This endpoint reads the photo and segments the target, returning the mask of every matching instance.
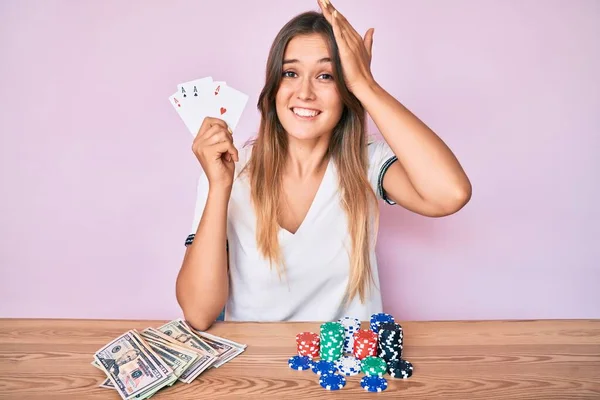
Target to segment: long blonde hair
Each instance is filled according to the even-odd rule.
[[[327,151],[338,171],[341,204],[347,216],[352,248],[350,252],[350,271],[346,294],[347,303],[358,294],[364,303],[369,283],[373,277],[370,264],[370,251],[376,240],[379,215],[378,201],[367,177],[367,156],[366,111],[360,102],[348,89],[344,83],[338,49],[332,29],[321,13],[307,12],[294,17],[280,30],[271,47],[267,61],[265,85],[259,97],[257,106],[261,114],[258,136],[253,142],[253,148],[247,166],[251,188],[251,198],[257,219],[256,241],[259,251],[271,264],[275,264],[280,275],[285,268],[278,240],[279,222],[281,218],[282,174],[288,152],[288,137],[277,116],[275,98],[282,78],[282,65],[285,49],[290,40],[297,35],[321,34],[327,42],[331,53],[334,76],[344,107],[340,121],[334,129]]]

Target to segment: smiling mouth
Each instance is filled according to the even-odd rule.
[[[318,116],[321,112],[320,110],[309,109],[296,107],[294,107],[290,109],[296,116],[302,119],[312,119]]]

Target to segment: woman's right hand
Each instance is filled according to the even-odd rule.
[[[192,149],[200,163],[208,179],[210,188],[232,188],[235,165],[234,160],[239,162],[238,152],[233,143],[233,139],[227,124],[223,120],[216,118],[206,117],[203,122],[196,137],[193,142]]]

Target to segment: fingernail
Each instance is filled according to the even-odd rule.
[[[228,132],[232,135],[233,134],[232,130],[228,127],[227,128]]]
[[[334,18],[337,18],[337,10],[334,10],[333,13]]]

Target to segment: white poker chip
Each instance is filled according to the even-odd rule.
[[[361,361],[354,357],[350,356],[344,356],[334,362],[335,364],[341,374],[347,376],[351,376],[359,374],[361,371]]]

